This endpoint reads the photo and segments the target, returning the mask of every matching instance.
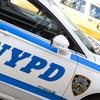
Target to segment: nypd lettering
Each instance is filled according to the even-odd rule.
[[[10,59],[4,62],[4,66],[5,65],[8,67],[15,68],[18,66],[15,64],[27,58],[30,59],[30,63],[29,61],[25,66],[21,66],[20,70],[18,70],[27,74],[29,74],[33,71],[31,70],[36,70],[38,71],[44,68],[48,65],[48,61],[45,59],[39,57],[35,55],[33,55],[27,52],[25,52],[17,48],[11,46],[7,44],[5,44],[0,47],[1,48],[0,51],[0,56],[1,56],[7,51],[8,51],[10,55],[9,59],[10,57]],[[65,71],[64,67],[55,63],[52,62],[49,66],[49,67],[44,73],[40,73],[40,75],[38,75],[38,78],[42,79],[46,81],[51,81],[49,82],[55,81],[59,79],[64,75]],[[52,76],[52,75],[56,70],[56,74]]]

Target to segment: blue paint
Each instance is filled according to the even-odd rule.
[[[93,62],[79,56],[74,54],[71,55],[71,60],[72,60],[86,66],[100,72],[100,65],[97,64]]]
[[[0,29],[10,32],[12,34],[24,39],[31,42],[32,43],[34,43],[49,50],[53,52],[57,53],[57,48],[52,47],[49,43],[46,42],[41,39],[39,39],[24,32],[20,30],[18,30],[18,29],[6,24],[7,23],[0,22]]]
[[[18,63],[19,62],[27,58],[31,60],[32,61],[26,63],[28,64],[24,66],[19,66],[22,68],[18,71],[21,71],[27,74],[30,74],[32,70],[33,68],[33,70],[37,70],[39,71],[44,68],[48,66],[49,61],[47,61],[47,60],[34,55],[30,58],[31,55],[33,55],[27,52],[25,52],[17,48],[9,46],[9,45],[4,44],[2,47],[2,50],[0,51],[3,56],[3,53],[7,50],[10,55],[7,56],[11,59],[6,61],[4,59],[4,65],[6,65],[6,67],[16,68]],[[36,78],[40,78],[46,81],[55,81],[59,79],[64,75],[65,71],[64,67],[60,65],[53,63],[50,64],[50,68],[49,68],[44,72],[38,74],[40,75]],[[52,76],[54,77],[50,77],[50,74],[51,76],[53,72],[56,71],[57,69],[57,73],[54,75]],[[10,50],[7,49],[10,49],[7,47],[13,48]]]
[[[18,80],[2,74],[0,74],[0,81],[5,82],[11,85],[22,89],[30,92],[38,95],[46,98],[52,100],[66,100],[66,99],[57,95],[53,93],[51,93],[47,91],[43,90],[39,88],[28,84]]]
[[[12,47],[6,44],[5,43],[2,47],[2,49],[0,51],[0,56],[6,51],[10,49]]]
[[[49,81],[55,81],[62,77],[64,75],[65,71],[64,67],[61,66],[57,64],[53,63],[51,63],[50,66],[50,68],[44,73],[39,76],[39,78]],[[49,76],[55,71],[57,70],[57,72],[55,76],[51,77]]]
[[[33,56],[31,62],[28,63],[28,65],[20,69],[20,71],[22,71],[29,74],[32,70],[33,69],[40,70],[46,67],[48,62],[46,60],[36,56]],[[39,65],[36,64],[39,63]]]
[[[12,49],[12,54],[11,54],[11,58],[10,61],[7,61],[5,62],[5,65],[9,66],[13,68],[16,67],[16,63],[19,62],[20,60],[23,60],[23,59],[28,58],[32,55],[28,53],[18,49],[19,49],[15,48]],[[23,52],[24,52],[24,53]],[[23,54],[22,53],[23,53]],[[22,55],[21,55],[22,54]]]

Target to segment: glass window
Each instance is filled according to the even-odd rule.
[[[90,17],[91,16],[95,18],[100,19],[100,7],[98,7],[95,5],[91,5],[90,13]]]
[[[2,14],[2,19],[15,25],[22,28],[35,34],[45,38],[49,40],[50,40],[56,35],[60,33],[60,29],[58,25],[54,19],[55,18],[52,18],[48,13],[50,12],[44,11],[46,10],[41,7],[40,6],[37,1],[33,1],[35,2],[33,4],[26,0],[10,0],[10,3],[9,4],[5,4],[5,6],[1,8],[4,9],[1,11],[6,10],[3,12],[1,12],[6,14]]]
[[[60,2],[72,8],[77,9],[75,10],[82,12],[83,14],[85,10],[85,6],[86,2],[83,0],[63,0]]]

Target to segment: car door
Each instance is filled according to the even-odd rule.
[[[37,11],[37,12],[34,13],[28,9],[25,9],[22,7],[12,3],[2,4],[5,5],[2,9],[1,16],[2,17],[0,21],[0,73],[0,81],[4,82],[8,84],[24,90],[44,97],[50,99],[56,98],[57,100],[59,99],[63,100],[65,98],[61,98],[69,85],[74,73],[77,66],[77,63],[71,60],[76,54],[70,50],[68,50],[68,54],[64,55],[63,54],[58,52],[58,48],[53,47],[51,44],[51,40],[57,35],[59,35],[59,31],[60,32],[64,31],[56,21],[56,19],[51,16],[51,13],[49,16],[48,10],[47,10],[43,8],[37,2],[39,1],[34,1],[34,3],[32,4]]]

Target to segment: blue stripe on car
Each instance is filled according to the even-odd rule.
[[[93,62],[79,56],[74,54],[71,55],[71,60],[72,60],[79,63],[84,65],[95,70],[100,72],[100,65],[97,64]]]
[[[19,37],[26,40],[32,42],[30,43],[34,43],[49,50],[53,52],[57,53],[57,48],[52,47],[50,44],[42,40],[37,38],[34,36],[32,36],[22,31],[17,29],[17,28],[12,27],[12,26],[2,22],[0,22],[0,29],[10,32],[10,33]]]
[[[0,81],[7,83],[13,86],[16,86],[17,87],[25,90],[38,95],[49,99],[52,100],[67,100],[65,99],[64,98],[57,95],[53,93],[46,91],[34,86],[28,84],[18,80],[2,74],[0,74]]]

